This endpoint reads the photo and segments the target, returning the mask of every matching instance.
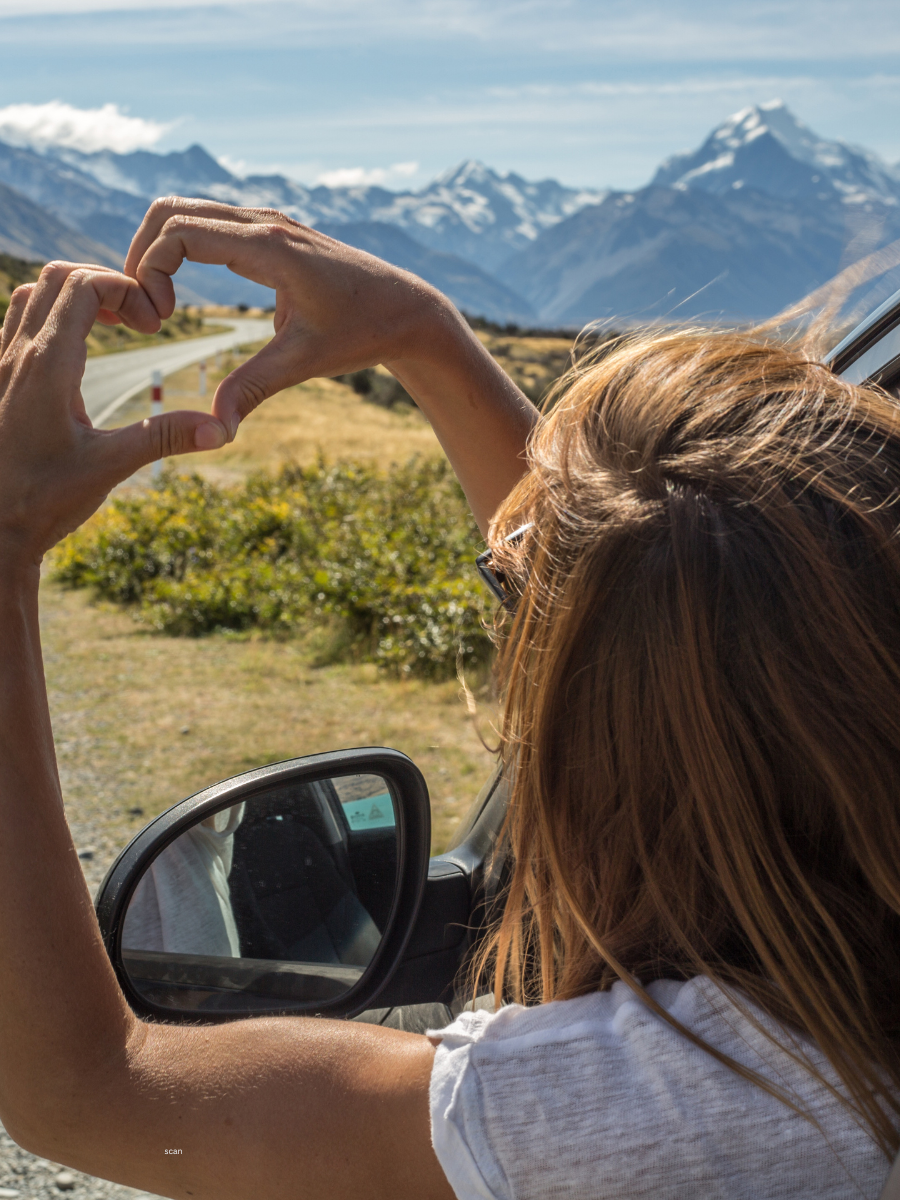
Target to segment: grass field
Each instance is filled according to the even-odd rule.
[[[363,401],[348,386],[328,379],[314,379],[273,396],[241,424],[236,441],[214,455],[187,455],[169,463],[180,470],[197,470],[215,480],[236,479],[259,467],[274,469],[286,462],[311,463],[321,452],[329,458],[344,458],[383,463],[404,462],[415,454],[431,456],[443,453],[430,426],[417,409],[402,405],[390,410]],[[208,365],[207,396],[199,396],[199,367],[194,365],[165,378],[164,408],[208,409],[217,383],[255,348],[249,347],[242,353],[223,355],[218,371],[212,361]],[[116,413],[109,426],[118,426],[142,419],[150,414],[149,387]]]
[[[108,607],[91,605],[86,595],[45,583],[42,590],[42,631],[54,729],[67,810],[79,848],[95,851],[86,869],[96,883],[117,851],[150,817],[209,783],[272,761],[350,746],[389,745],[410,754],[425,774],[433,800],[434,847],[442,848],[452,827],[474,797],[493,760],[482,745],[455,682],[440,684],[390,678],[371,666],[315,666],[314,644],[225,637],[178,639],[142,633],[128,615]],[[492,707],[485,696],[478,718],[486,741],[492,739]]]
[[[196,469],[215,479],[236,478],[259,466],[274,468],[287,461],[306,464],[322,452],[329,458],[339,457],[386,463],[404,461],[414,454],[430,455],[443,453],[430,426],[417,409],[399,404],[390,410],[363,401],[346,385],[327,379],[314,379],[273,396],[243,423],[235,442],[213,456],[195,455],[177,459],[178,469]],[[485,345],[521,388],[537,403],[555,379],[569,367],[571,342],[561,338],[524,338],[478,334]],[[218,382],[258,347],[245,347],[242,352],[223,356],[218,371],[209,363],[206,397],[198,395],[199,368],[194,365],[165,379],[165,408],[208,409]],[[121,425],[144,418],[150,411],[149,387],[118,412],[110,425]]]

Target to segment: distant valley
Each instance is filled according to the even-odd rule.
[[[646,187],[631,192],[578,190],[551,180],[532,182],[469,160],[416,192],[393,192],[377,187],[308,187],[279,175],[237,177],[199,146],[171,154],[37,150],[0,144],[0,251],[24,258],[78,257],[119,265],[135,229],[152,198],[173,193],[243,205],[273,207],[427,278],[470,314],[501,322],[577,328],[588,322],[700,319],[739,321],[767,318],[829,279],[840,267],[851,243],[869,250],[900,237],[900,171],[868,151],[819,138],[778,102],[746,109],[719,125],[697,150],[668,159]],[[182,302],[271,303],[271,293],[222,269],[186,263],[177,279]]]

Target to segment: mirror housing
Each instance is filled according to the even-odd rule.
[[[178,803],[147,825],[117,857],[98,892],[96,910],[104,943],[121,986],[132,1008],[143,1017],[171,1022],[217,1021],[247,1016],[295,1014],[350,1017],[376,1005],[402,959],[417,919],[428,873],[430,838],[430,805],[425,781],[415,764],[400,752],[384,748],[360,748],[296,759],[250,771],[214,785]],[[224,810],[265,800],[266,794],[291,785],[308,785],[350,777],[380,776],[387,785],[393,803],[396,834],[396,883],[393,900],[377,949],[364,969],[354,972],[338,967],[320,973],[320,985],[298,1000],[290,974],[303,971],[302,965],[235,958],[226,1005],[219,1010],[162,1002],[163,991],[150,994],[136,986],[128,965],[163,957],[122,946],[127,913],[138,886],[160,855],[190,830]],[[201,989],[214,972],[228,976],[228,959],[172,955],[167,965],[166,980],[188,995],[192,984]],[[253,991],[254,970],[267,983],[261,994]],[[340,986],[328,986],[328,975],[342,981]]]

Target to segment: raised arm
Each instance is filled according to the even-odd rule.
[[[111,487],[157,456],[224,444],[223,427],[202,413],[175,413],[112,432],[92,430],[79,395],[86,335],[99,312],[118,313],[134,326],[152,330],[159,320],[139,286],[122,275],[53,266],[35,287],[15,292],[0,342],[0,965],[0,1120],[21,1145],[52,1160],[164,1196],[233,1200],[260,1195],[322,1200],[366,1196],[396,1200],[453,1200],[430,1144],[427,1100],[432,1050],[426,1038],[350,1023],[291,1018],[247,1021],[203,1029],[143,1024],[129,1010],[108,961],[63,811],[41,662],[37,602],[41,555],[93,510]]]
[[[317,376],[332,376],[382,363],[400,380],[429,419],[463,487],[480,528],[486,533],[491,516],[525,470],[524,446],[538,416],[535,408],[487,352],[445,296],[417,277],[300,224],[275,211],[239,209],[210,202],[172,199],[155,202],[134,239],[125,269],[143,284],[162,317],[170,315],[176,303],[171,278],[183,260],[224,264],[237,273],[276,290],[275,337],[267,347],[221,383],[212,409],[234,436],[239,422],[267,397],[292,384]]]

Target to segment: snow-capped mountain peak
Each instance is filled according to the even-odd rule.
[[[834,143],[824,142],[796,118],[781,100],[773,100],[763,104],[750,106],[729,117],[712,132],[709,139],[733,152],[767,133],[775,137],[795,158],[812,163]]]
[[[720,194],[747,187],[789,200],[832,199],[847,204],[885,204],[894,206],[900,203],[900,174],[872,152],[837,141],[823,139],[797,119],[782,101],[774,100],[736,112],[716,127],[698,150],[670,158],[658,169],[652,184],[683,189],[698,189]]]
[[[431,186],[439,186],[451,188],[481,186],[495,182],[502,176],[478,160],[468,159],[445,171],[435,178]]]

